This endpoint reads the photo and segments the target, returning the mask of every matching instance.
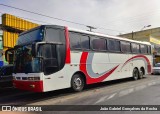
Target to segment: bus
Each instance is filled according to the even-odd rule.
[[[152,65],[151,44],[147,42],[142,42],[119,37],[106,35],[92,32],[74,29],[68,27],[55,25],[42,25],[22,33],[19,36],[16,46],[12,49],[14,61],[13,84],[18,89],[36,92],[44,92],[67,88],[71,88],[75,91],[82,91],[85,85],[97,83],[131,77],[135,80],[143,78],[145,74],[150,74]],[[6,50],[6,57],[8,52],[11,52]]]

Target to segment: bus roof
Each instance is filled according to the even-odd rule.
[[[149,42],[139,41],[129,39],[122,37],[115,36],[107,35],[101,33],[97,33],[83,30],[76,29],[68,27],[67,27],[69,31],[77,32],[81,33],[85,33],[86,34],[99,36],[103,37],[107,37],[120,40],[134,42],[135,43],[139,43],[149,45],[151,45]],[[55,25],[42,25],[37,27],[36,27],[27,31],[21,33],[20,35],[22,35],[26,33],[36,29],[39,28],[48,26],[49,27],[53,27],[60,28],[58,27],[62,28],[65,26]]]
[[[132,42],[137,43],[145,44],[148,45],[152,45],[148,42],[143,41],[139,41],[128,39],[123,37],[119,37],[115,36],[107,35],[99,33],[92,32],[83,30],[73,29],[75,28],[69,28],[68,26],[68,30],[71,31],[76,32],[83,33],[91,35],[94,35],[98,36],[111,38],[120,40]]]

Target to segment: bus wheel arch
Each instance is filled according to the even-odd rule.
[[[133,70],[132,76],[134,80],[137,80],[139,77],[139,71],[137,67],[136,66]]]
[[[86,78],[84,73],[79,71],[77,72],[72,75],[71,82],[71,87],[74,91],[78,92],[82,91],[86,84]]]

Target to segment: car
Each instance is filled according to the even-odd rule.
[[[153,74],[160,74],[160,63],[156,63],[153,68],[152,73]]]
[[[9,87],[13,87],[13,82],[12,84],[13,76],[12,78],[13,69],[13,65],[4,65],[6,66],[2,66],[0,69],[0,88]]]

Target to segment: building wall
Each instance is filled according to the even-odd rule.
[[[2,40],[3,32],[4,31],[0,30],[0,66],[3,66],[3,62],[4,64],[3,59],[3,49]]]
[[[153,48],[153,51],[152,49],[154,63],[160,63],[160,27],[156,28],[155,28],[142,31],[134,32],[126,34],[122,34],[118,36],[123,37],[130,39],[141,41],[146,41],[151,43]]]
[[[33,23],[31,22],[20,18],[10,14],[3,14],[2,17],[2,25],[8,26],[8,27],[19,30],[23,31],[28,30],[37,26],[39,25],[35,23]]]
[[[3,48],[1,49],[2,53],[6,53],[5,52],[6,50],[10,48],[13,48],[16,44],[18,37],[18,35],[22,32],[33,28],[39,26],[38,24],[25,20],[10,14],[3,14],[2,17],[2,26],[3,32],[1,36],[0,37],[0,46]],[[4,63],[8,63],[5,60],[5,58],[4,54],[3,55],[2,59]],[[1,42],[2,40],[2,44]]]

